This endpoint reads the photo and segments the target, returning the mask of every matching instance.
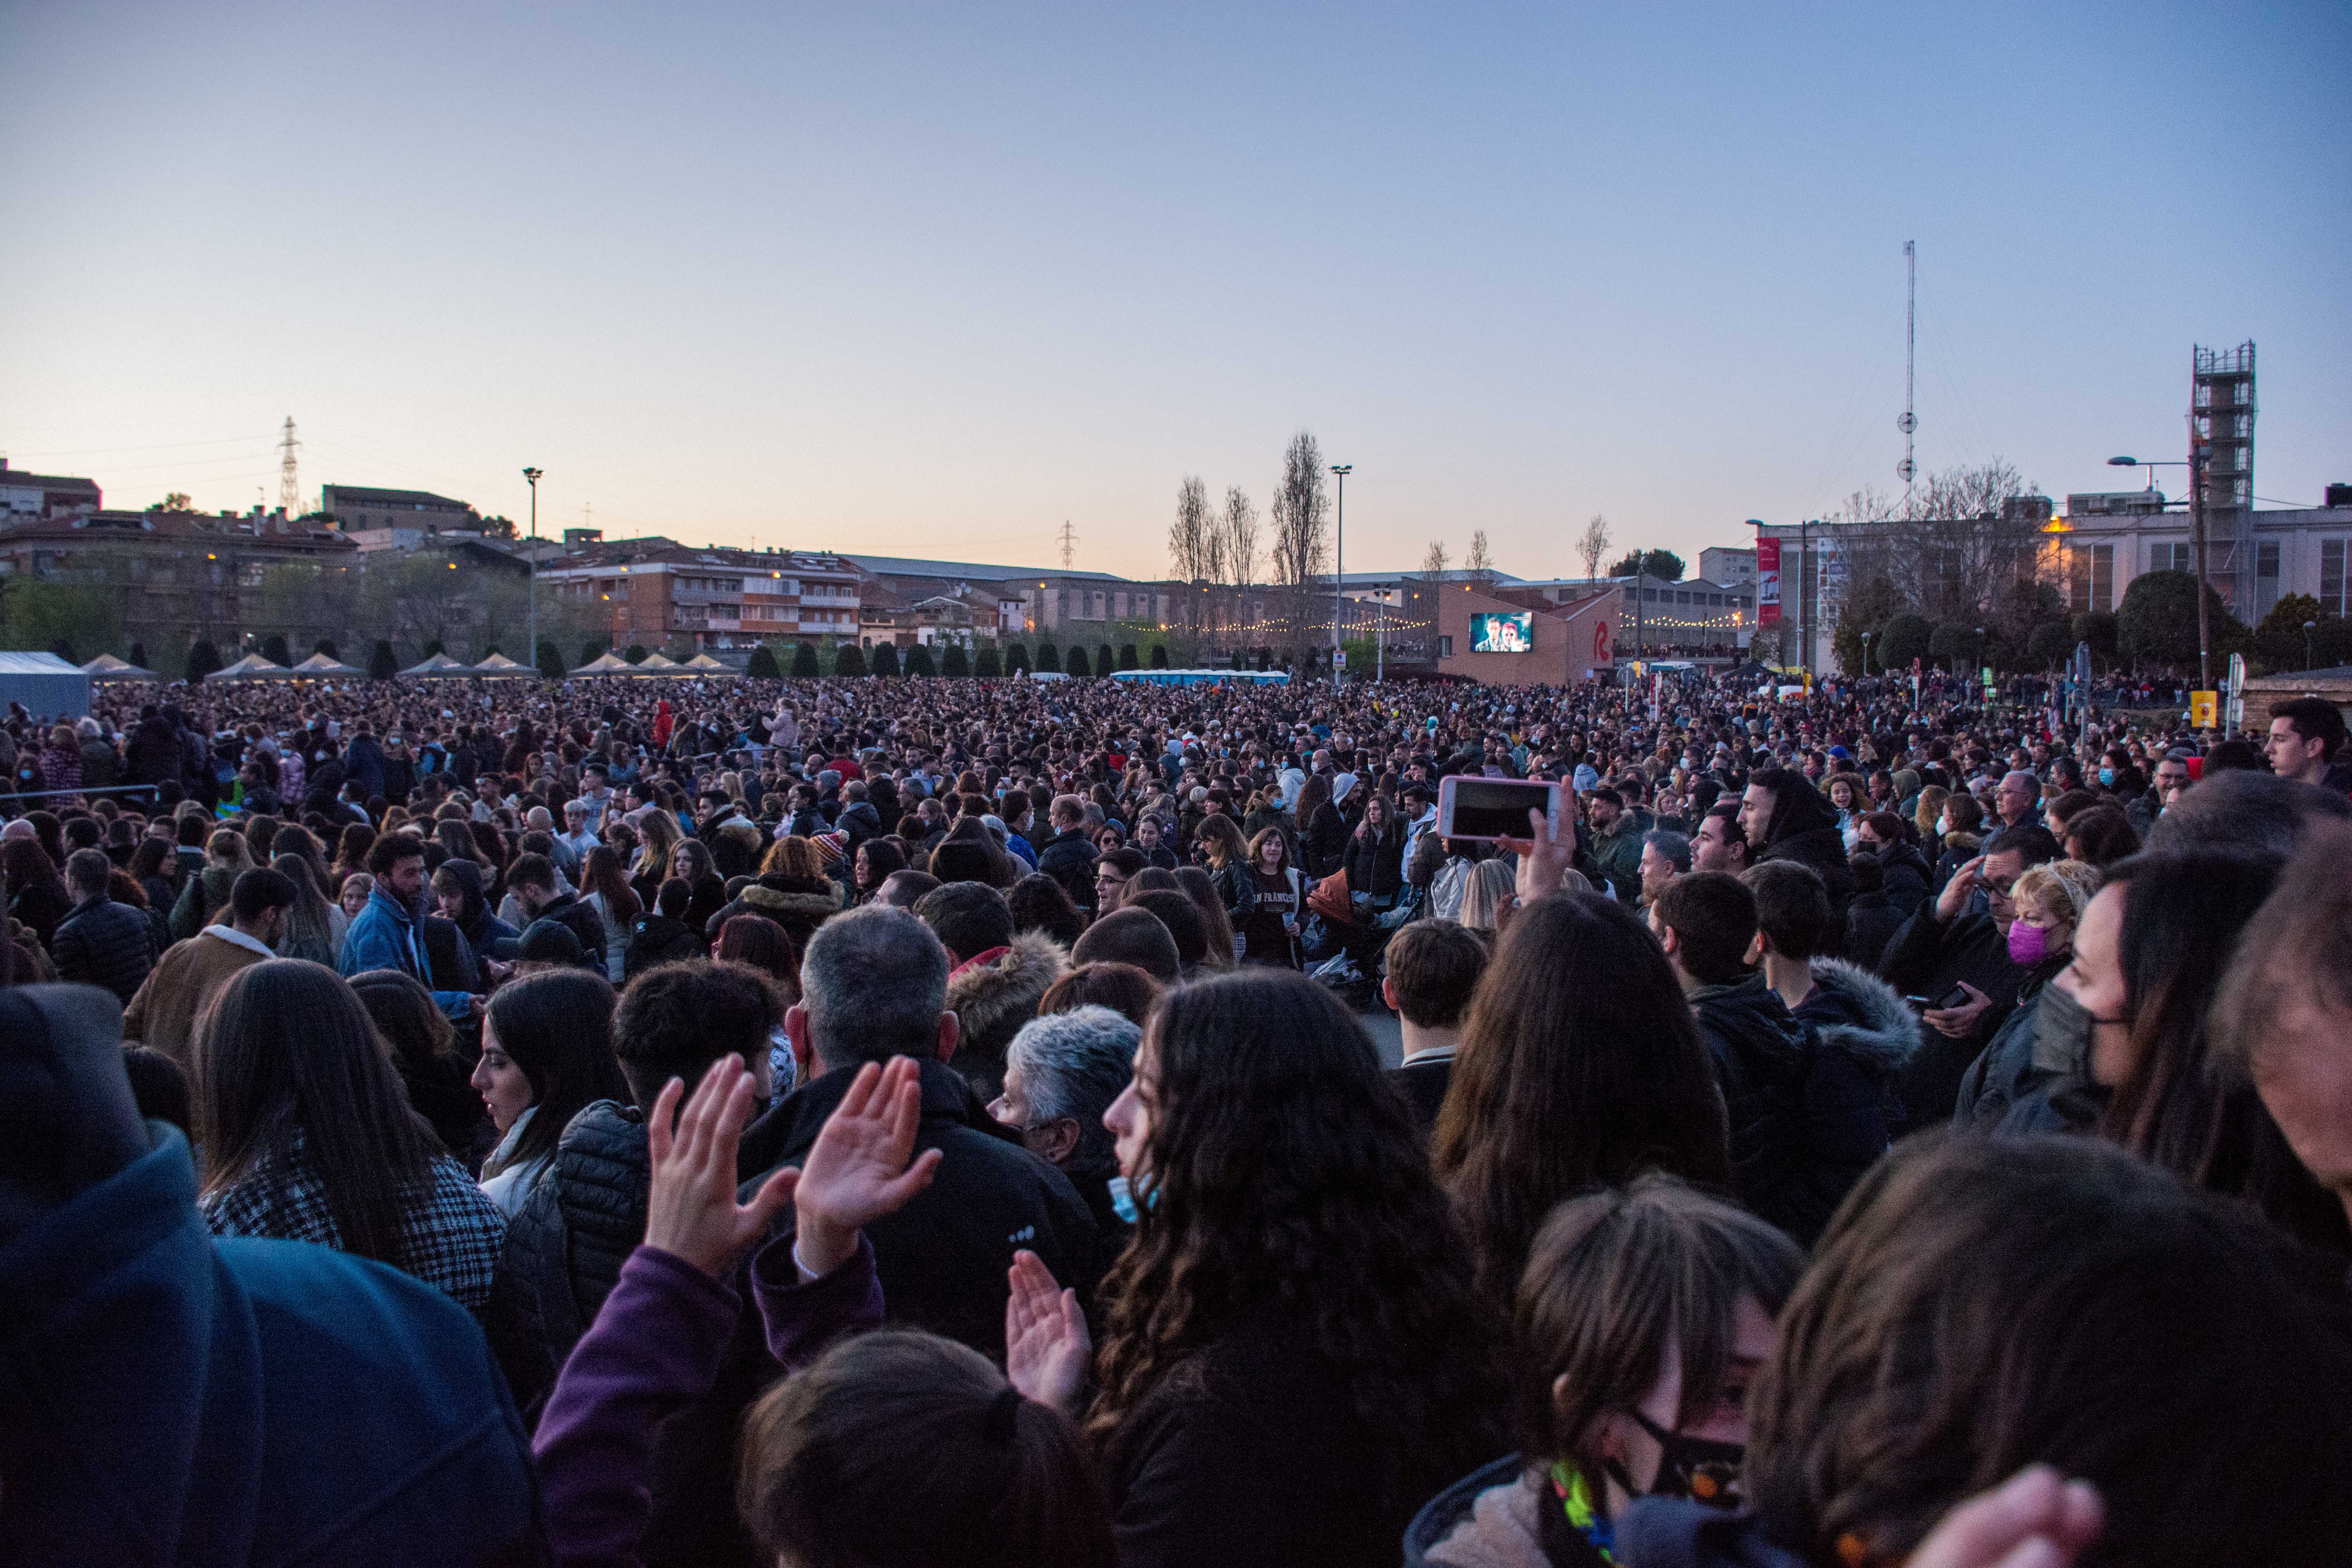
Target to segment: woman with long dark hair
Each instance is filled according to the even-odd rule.
[[[213,1234],[310,1241],[385,1262],[440,1289],[477,1313],[485,1305],[505,1231],[504,1217],[411,1110],[384,1046],[353,989],[333,971],[301,961],[273,958],[243,969],[224,984],[197,1016],[191,1042],[196,1127],[206,1170],[197,1200]]]
[[[1691,1009],[1657,941],[1626,906],[1591,894],[1552,894],[1518,909],[1475,994],[1446,1093],[1432,1133],[1432,1163],[1454,1200],[1475,1258],[1482,1296],[1506,1300],[1518,1280],[1532,1239],[1554,1205],[1597,1186],[1622,1184],[1644,1170],[1660,1170],[1706,1187],[1727,1189],[1731,1174],[1722,1099]]]
[[[607,979],[617,984],[624,977],[628,934],[644,910],[625,873],[621,856],[614,847],[600,843],[589,849],[583,862],[580,884],[580,899],[595,910],[603,921],[607,939],[603,961]]]
[[[481,1097],[469,1081],[472,1064],[457,1048],[455,1028],[420,982],[396,969],[364,971],[348,979],[390,1050],[394,1067],[404,1083],[411,1107],[430,1123],[444,1149],[475,1173],[496,1142],[499,1133],[490,1122]]]
[[[1322,773],[1311,773],[1303,784],[1295,812],[1298,828],[1298,859],[1307,875],[1319,879],[1339,869],[1350,834],[1342,814],[1332,799],[1330,780]]]
[[[729,902],[724,881],[717,872],[714,859],[708,847],[698,839],[680,837],[672,848],[670,876],[688,882],[692,895],[684,921],[695,931],[704,931],[711,917]]]
[[[861,905],[871,902],[877,898],[883,883],[891,875],[906,868],[906,857],[888,838],[876,837],[863,842],[856,852],[851,902]]]
[[[1470,1258],[1431,1173],[1408,1105],[1387,1083],[1363,1029],[1328,992],[1294,973],[1254,970],[1181,987],[1165,996],[1137,1054],[1135,1079],[1107,1114],[1122,1174],[1115,1200],[1135,1210],[1135,1236],[1097,1291],[1106,1333],[1095,1366],[1101,1389],[1084,1427],[1101,1458],[1128,1567],[1392,1562],[1405,1522],[1440,1484],[1503,1450],[1499,1318],[1472,1295]],[[1008,1317],[1009,1373],[1028,1396],[1072,1407],[1086,1371],[1086,1323],[1032,1253],[1019,1253]]]
[[[544,1172],[572,1116],[597,1100],[628,1102],[630,1096],[614,1054],[611,1025],[616,999],[612,986],[600,975],[576,967],[541,971],[514,981],[493,994],[485,1015],[481,1057],[470,1079],[502,1138],[482,1166],[482,1188],[509,1218],[519,1212],[539,1175]]]
[[[2210,1025],[2212,1002],[2243,931],[2277,881],[2281,859],[2239,848],[2147,852],[2117,864],[2081,920],[2071,963],[2046,988],[2038,1007],[2037,1038],[2051,1057],[2078,1063],[2100,1134],[2200,1187],[2245,1200],[2281,1228],[2316,1247],[2352,1252],[2344,1210],[2302,1166],[2249,1080],[2215,1056]]]
[[[1237,945],[1233,923],[1218,888],[1208,871],[1197,866],[1180,867],[1175,873],[1180,888],[1200,913],[1208,935],[1204,963],[1214,971],[1229,970],[1234,966]]]
[[[57,866],[36,840],[23,837],[0,842],[0,878],[5,878],[6,912],[34,932],[45,949],[53,942],[57,927],[72,910],[73,902]]]
[[[333,968],[338,955],[332,917],[336,908],[329,902],[311,873],[310,862],[298,853],[278,854],[270,862],[271,868],[288,877],[297,891],[294,903],[285,912],[278,951],[281,956],[303,959]]]
[[[743,964],[761,973],[778,992],[777,1017],[801,1000],[799,969],[801,953],[781,925],[758,915],[743,914],[731,917],[722,925],[711,955],[716,961]],[[780,1100],[797,1088],[798,1070],[789,1037],[780,1022],[770,1033],[771,1100]]]

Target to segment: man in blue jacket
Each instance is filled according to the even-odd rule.
[[[370,849],[366,867],[376,881],[367,904],[349,926],[340,957],[339,972],[346,977],[375,969],[392,969],[408,974],[427,988],[440,1010],[454,1021],[469,1016],[475,998],[465,990],[437,989],[421,928],[424,895],[427,880],[422,840],[399,833],[380,837]]]
[[[124,1069],[118,1005],[96,987],[42,984],[0,992],[0,1541],[9,1562],[101,1563],[524,1563],[545,1560],[545,1533],[525,1435],[478,1325],[447,1296],[389,1267],[308,1242],[211,1237],[194,1204],[194,1172],[185,1137],[165,1121],[142,1122]]]

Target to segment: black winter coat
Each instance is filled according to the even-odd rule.
[[[1992,1003],[1969,1037],[1952,1040],[1931,1027],[1923,1031],[1923,1046],[1905,1073],[1901,1092],[1909,1128],[1935,1125],[1950,1117],[1967,1068],[2012,1013],[2024,973],[2009,957],[2005,937],[1988,913],[1964,913],[1947,926],[1937,920],[1934,905],[1925,905],[1897,931],[1878,964],[1878,973],[1903,994],[1936,998],[1963,980],[1986,994]]]
[[[625,980],[633,980],[644,971],[668,963],[708,956],[708,943],[682,921],[658,913],[644,916],[636,921],[625,960]]]
[[[961,1075],[934,1059],[921,1062],[922,1108],[915,1151],[940,1148],[944,1155],[931,1185],[899,1212],[868,1227],[889,1319],[960,1341],[1002,1363],[1008,1270],[1016,1248],[1034,1251],[1060,1281],[1088,1300],[1100,1270],[1097,1226],[1087,1204],[1062,1171],[1026,1149],[1013,1132],[995,1122]],[[746,1131],[740,1147],[738,1173],[750,1184],[761,1181],[775,1168],[802,1162],[856,1077],[844,1067],[810,1080]]]
[[[1811,1215],[1819,1201],[1805,1190],[1811,1158],[1805,1104],[1806,1085],[1814,1067],[1817,1042],[1810,1028],[1796,1020],[1760,974],[1732,984],[1703,986],[1690,993],[1691,1003],[1726,1103],[1734,1183],[1743,1206],[1795,1237],[1810,1223],[1816,1235],[1820,1226]]]
[[[1339,809],[1327,801],[1320,805],[1303,826],[1299,843],[1300,858],[1307,873],[1318,880],[1341,868],[1342,861],[1353,841],[1347,824]],[[1351,874],[1350,891],[1358,889]]]
[[[160,954],[153,942],[152,924],[144,911],[100,895],[79,904],[57,927],[49,947],[61,981],[98,985],[110,991],[127,1006]]]
[[[554,1376],[610,1293],[626,1259],[644,1237],[650,1177],[650,1149],[643,1119],[635,1110],[606,1100],[583,1108],[565,1129],[548,1169],[509,1226],[499,1271],[503,1301],[492,1302],[504,1331],[493,1336],[518,1404],[529,1408],[552,1385]]]
[[[1404,887],[1402,831],[1393,828],[1376,837],[1349,835],[1342,858],[1350,894],[1363,893],[1389,901]]]
[[[1073,904],[1083,911],[1095,909],[1094,871],[1099,856],[1082,827],[1055,834],[1039,851],[1037,871],[1053,878],[1071,898]]]

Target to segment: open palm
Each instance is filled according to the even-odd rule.
[[[910,1161],[920,1121],[921,1086],[919,1066],[900,1056],[883,1067],[870,1062],[860,1068],[845,1098],[828,1119],[803,1164],[793,1195],[802,1266],[815,1273],[824,1274],[856,1250],[857,1233],[866,1226],[896,1212],[929,1185],[941,1155],[935,1148]]]
[[[1073,1290],[1060,1289],[1053,1274],[1034,1252],[1017,1250],[1011,1270],[1006,1328],[1008,1380],[1024,1396],[1075,1416],[1090,1364],[1092,1348],[1089,1331]]]

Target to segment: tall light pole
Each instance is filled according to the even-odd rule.
[[[2189,457],[2185,463],[2142,461],[2124,455],[2108,459],[2109,466],[2130,467],[2184,466],[2189,469],[2190,505],[2198,589],[2197,613],[2200,649],[2200,689],[2211,689],[2210,621],[2208,604],[2208,559],[2204,486],[2205,447],[2193,437]]]
[[[538,640],[536,635],[536,487],[544,471],[537,467],[528,467],[521,470],[530,488],[530,544],[525,554],[530,575],[528,581],[529,626],[528,634],[530,645],[528,661],[535,672],[539,666]]]
[[[1862,676],[1867,678],[1869,671],[1868,644],[1873,634],[1864,630],[1860,635],[1862,645]]]
[[[1335,566],[1333,647],[1334,652],[1333,670],[1335,686],[1340,683],[1341,674],[1339,656],[1342,648],[1341,611],[1344,595],[1344,481],[1352,469],[1352,464],[1331,465],[1331,470],[1338,478],[1338,500],[1335,536]]]
[[[2314,636],[2315,629],[2316,621],[2307,620],[2303,624],[2306,643],[2306,669],[2315,668],[2315,656],[2314,650]]]

